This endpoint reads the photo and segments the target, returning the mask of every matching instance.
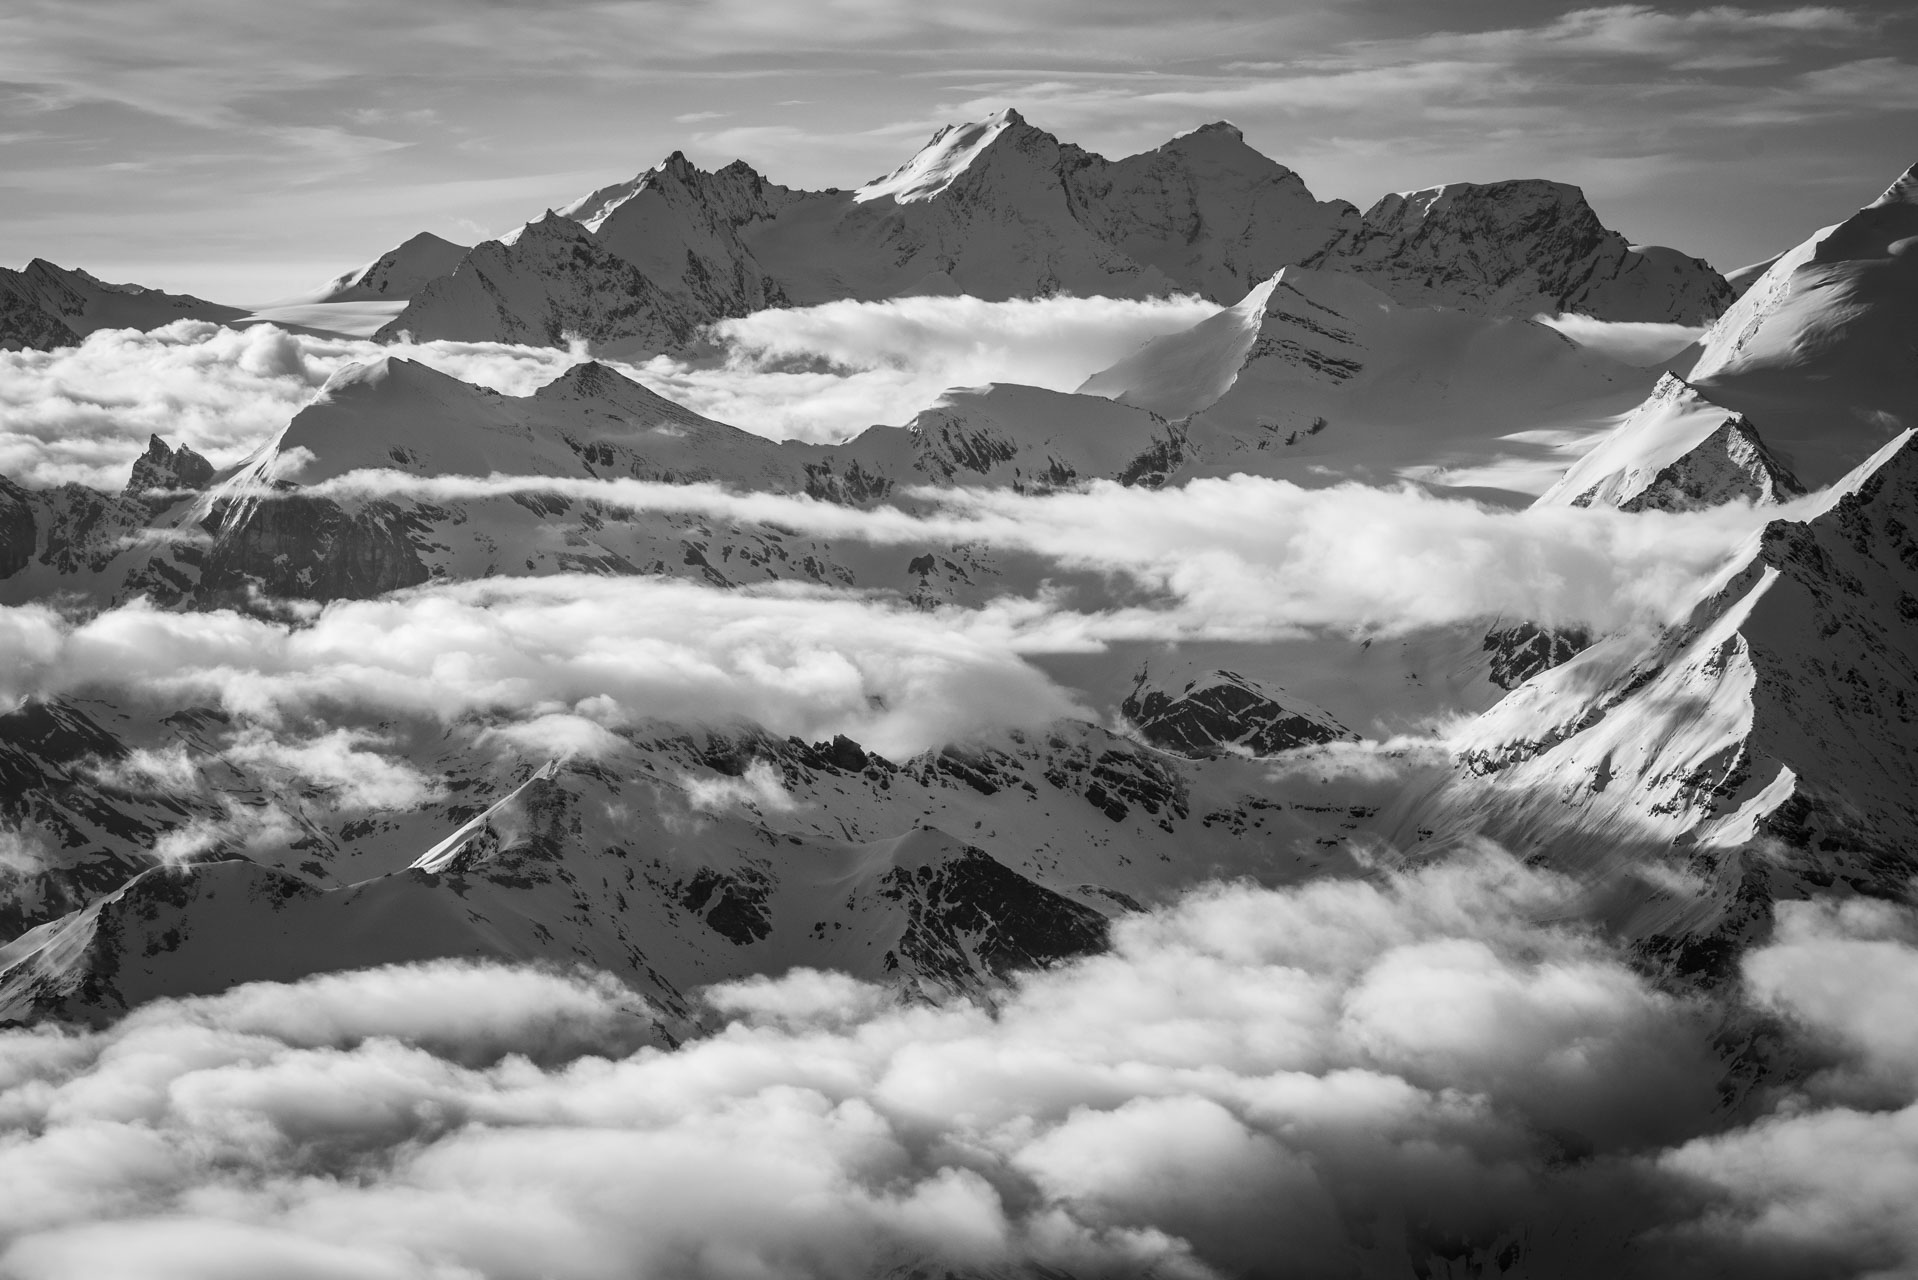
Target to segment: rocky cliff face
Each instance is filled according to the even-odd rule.
[[[1642,491],[1620,504],[1620,510],[1688,511],[1741,500],[1756,505],[1776,505],[1804,495],[1805,489],[1765,445],[1749,422],[1740,415],[1723,423],[1712,435],[1657,473]]]
[[[1384,197],[1365,213],[1361,226],[1309,263],[1358,273],[1405,305],[1459,307],[1520,317],[1571,312],[1608,320],[1701,324],[1715,319],[1733,301],[1733,290],[1708,264],[1667,249],[1636,249],[1602,224],[1576,187],[1540,179],[1484,184],[1459,183]]]
[[[1101,949],[1110,917],[1171,893],[1190,870],[1162,852],[1166,839],[1201,865],[1283,878],[1305,872],[1312,849],[1371,809],[1315,783],[1310,806],[1272,802],[1249,761],[1170,759],[1089,725],[1062,724],[1043,735],[1017,734],[892,762],[845,739],[811,745],[754,731],[635,726],[612,755],[544,764],[502,789],[492,765],[435,727],[416,749],[444,780],[443,794],[415,810],[363,815],[327,810],[324,795],[276,786],[270,773],[229,778],[230,794],[270,796],[299,838],[254,843],[240,862],[236,842],[205,850],[193,867],[143,870],[139,844],[204,815],[186,809],[168,816],[142,788],[106,792],[74,856],[99,882],[68,879],[20,922],[34,929],[0,954],[0,1019],[56,1015],[97,1021],[156,997],[222,990],[240,980],[285,978],[361,964],[476,954],[585,963],[615,974],[671,1012],[688,1012],[687,990],[711,981],[803,965],[838,970],[928,995],[986,991],[1014,971]],[[83,775],[101,759],[128,753],[121,739],[97,732],[58,749],[0,719],[0,746],[13,742],[27,767]],[[150,751],[175,742],[195,768],[221,769],[222,723],[199,714],[126,727]],[[782,794],[790,803],[696,800],[691,781],[758,779],[752,794]],[[46,796],[77,798],[78,788],[43,786]]]
[[[46,310],[35,293],[21,278],[19,273],[0,268],[0,350],[47,350],[78,344],[80,337],[61,317]]]
[[[488,241],[474,248],[451,274],[429,281],[398,316],[374,333],[376,340],[391,341],[406,333],[419,340],[438,339],[560,345],[575,336],[603,343],[626,342],[653,349],[671,349],[688,341],[701,318],[689,315],[682,304],[574,221],[551,214],[523,228],[512,242]]]
[[[154,500],[163,503],[183,492],[195,492],[205,489],[213,478],[215,469],[209,461],[184,444],[176,449],[167,445],[158,435],[152,435],[145,453],[135,461],[128,482],[123,491],[124,497],[146,500],[155,491]]]
[[[1168,682],[1143,669],[1137,675],[1132,693],[1121,705],[1121,713],[1148,743],[1190,759],[1232,754],[1263,757],[1306,746],[1357,737],[1322,710],[1289,698],[1282,690],[1271,690],[1234,672],[1218,670]]]

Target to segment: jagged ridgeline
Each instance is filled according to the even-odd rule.
[[[1364,214],[1343,200],[1317,201],[1294,172],[1254,150],[1231,124],[1210,124],[1145,153],[1113,161],[1056,138],[1008,109],[982,122],[948,128],[902,168],[858,190],[800,191],[773,184],[740,161],[706,173],[678,153],[628,182],[608,186],[474,250],[449,271],[425,283],[381,335],[552,343],[571,333],[618,350],[669,350],[685,346],[710,321],[772,307],[929,294],[965,294],[991,300],[1066,294],[1130,297],[1188,293],[1231,305],[1285,265],[1309,265],[1356,273],[1405,304],[1457,306],[1514,317],[1571,310],[1609,320],[1703,322],[1732,300],[1732,289],[1708,265],[1668,249],[1635,249],[1602,225],[1577,188],[1541,181],[1461,184],[1384,199]],[[411,241],[393,254],[425,260]]]

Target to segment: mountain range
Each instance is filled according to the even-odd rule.
[[[1223,123],[1111,162],[1004,113],[944,130],[901,168],[856,190],[792,191],[737,163],[708,174],[679,156],[471,248],[421,234],[298,303],[390,306],[381,337],[593,346],[595,353],[527,396],[500,395],[398,354],[347,367],[237,466],[154,437],[119,492],[0,482],[0,603],[76,620],[177,616],[278,629],[287,648],[353,609],[397,601],[462,627],[461,602],[557,582],[678,583],[770,600],[853,592],[929,619],[1035,599],[1069,600],[1080,618],[1129,617],[1149,592],[1099,564],[938,523],[1001,501],[1167,490],[1249,476],[1306,491],[1360,485],[1664,530],[1685,517],[1749,515],[1739,552],[1657,623],[1598,630],[1552,618],[1473,615],[1455,624],[1189,642],[1118,634],[1055,659],[1071,711],[887,755],[876,743],[778,732],[746,715],[587,716],[585,689],[546,707],[591,741],[565,748],[512,722],[508,672],[492,701],[429,714],[407,704],[326,703],[327,742],[373,744],[417,782],[390,802],[357,800],[262,745],[252,703],[158,680],[135,697],[77,677],[0,714],[0,819],[49,851],[32,867],[0,862],[0,1019],[107,1021],[147,1001],[370,964],[455,956],[580,963],[614,974],[691,1035],[703,984],[808,965],[891,983],[925,998],[990,992],[1018,971],[1100,951],[1115,920],[1218,877],[1284,885],[1493,840],[1589,886],[1593,912],[1674,984],[1721,984],[1780,903],[1825,888],[1902,901],[1918,844],[1918,365],[1912,358],[1918,171],[1734,287],[1704,262],[1607,231],[1577,189],[1545,181],[1445,185],[1358,208],[1317,198]],[[619,356],[691,350],[714,321],[771,308],[922,295],[1147,297],[1182,292],[1215,303],[1208,319],[1150,342],[1068,392],[1010,383],[949,389],[904,426],[872,426],[832,445],[777,440],[697,413],[646,385]],[[98,280],[39,261],[0,276],[0,340],[17,347],[68,346],[98,328],[259,323],[255,312]],[[1540,322],[1539,314],[1705,327],[1697,343],[1654,367],[1628,364]],[[1452,722],[1414,749],[1400,739],[1442,711]]]
[[[311,293],[260,313],[270,317],[302,304],[404,302],[376,336],[554,344],[578,337],[613,355],[682,350],[698,342],[704,325],[764,308],[945,293],[996,299],[1064,294],[1142,297],[1184,293],[1233,304],[1286,265],[1353,272],[1403,305],[1460,307],[1487,315],[1584,314],[1607,320],[1703,323],[1733,301],[1733,288],[1706,263],[1668,248],[1637,248],[1603,226],[1577,187],[1539,180],[1453,185],[1384,198],[1364,213],[1344,201],[1317,201],[1294,172],[1248,146],[1238,128],[1221,121],[1178,136],[1156,150],[1112,161],[1037,129],[1009,108],[983,121],[943,129],[900,169],[854,190],[803,191],[779,186],[739,161],[708,173],[679,154],[469,249],[423,232]],[[40,262],[0,278],[0,298],[9,299],[0,345],[47,346],[116,323],[148,328],[154,316],[231,320],[254,312],[100,282]],[[75,299],[145,297],[139,309]]]

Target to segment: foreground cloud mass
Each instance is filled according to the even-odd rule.
[[[1408,1260],[1515,1260],[1520,1275],[1768,1274],[1801,1266],[1898,1269],[1918,1261],[1898,1210],[1918,1148],[1912,1075],[1883,1076],[1872,1108],[1832,1100],[1838,1074],[1878,1069],[1888,1036],[1911,1036],[1910,1009],[1826,1011],[1813,969],[1867,948],[1888,983],[1918,983],[1911,912],[1790,904],[1777,942],[1749,958],[1753,997],[1784,1020],[1849,1018],[1848,1058],[1795,1094],[1723,1108],[1713,1029],[1746,1011],[1661,994],[1591,935],[1536,923],[1570,904],[1569,885],[1486,851],[1443,866],[1279,891],[1220,886],[1120,924],[1112,953],[1024,979],[997,1007],[914,1005],[843,976],[804,971],[709,990],[711,1029],[677,1049],[617,985],[583,974],[436,964],[344,974],[144,1007],[105,1031],[19,1030],[0,1035],[0,1274],[23,1279],[81,1274],[373,1276],[845,1276],[912,1267],[1060,1267],[1076,1275],[1405,1275]]]

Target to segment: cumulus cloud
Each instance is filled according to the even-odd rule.
[[[414,808],[442,795],[440,785],[404,758],[375,749],[387,745],[375,733],[343,727],[305,740],[289,740],[274,735],[257,726],[244,726],[221,753],[223,759],[246,767],[256,777],[318,790],[329,807],[344,809],[386,810]]]
[[[780,776],[770,763],[756,759],[737,777],[719,775],[707,777],[684,776],[680,779],[692,808],[708,812],[718,812],[737,807],[749,808],[759,812],[785,813],[795,809],[798,803],[786,789]]]
[[[289,1274],[400,1276],[832,1276],[1049,1267],[1074,1276],[1387,1275],[1466,1264],[1548,1276],[1780,1274],[1780,1254],[1892,1271],[1913,1263],[1905,1182],[1914,1147],[1903,1121],[1792,1102],[1742,1128],[1718,1109],[1712,1040],[1724,1011],[1660,991],[1599,937],[1559,924],[1575,890],[1553,876],[1487,852],[1365,881],[1325,881],[1278,891],[1212,885],[1169,907],[1117,921],[1111,952],[1026,978],[987,1006],[910,1004],[842,975],[802,972],[720,985],[705,995],[713,1025],[674,1049],[628,993],[594,975],[444,962],[242,987],[217,997],[153,1003],[103,1030],[0,1032],[0,1273],[24,1277],[101,1273],[196,1274],[223,1257]],[[1808,1167],[1788,1130],[1818,1120],[1845,1157]],[[1830,917],[1814,936],[1837,944],[1856,923]],[[1918,971],[1918,949],[1899,943],[1901,981]]]
[[[1756,1001],[1800,1031],[1799,1053],[1828,1064],[1759,1121],[1731,1132],[1698,1138],[1665,1155],[1664,1166],[1713,1188],[1723,1199],[1710,1214],[1683,1229],[1682,1235],[1736,1245],[1783,1273],[1904,1275],[1918,1271],[1918,1219],[1910,1209],[1918,1189],[1918,1072],[1912,1068],[1918,1039],[1918,912],[1889,903],[1853,900],[1780,904],[1776,938],[1744,958],[1743,973]]]
[[[23,877],[37,873],[50,862],[49,850],[44,833],[29,826],[0,826],[0,873]]]

